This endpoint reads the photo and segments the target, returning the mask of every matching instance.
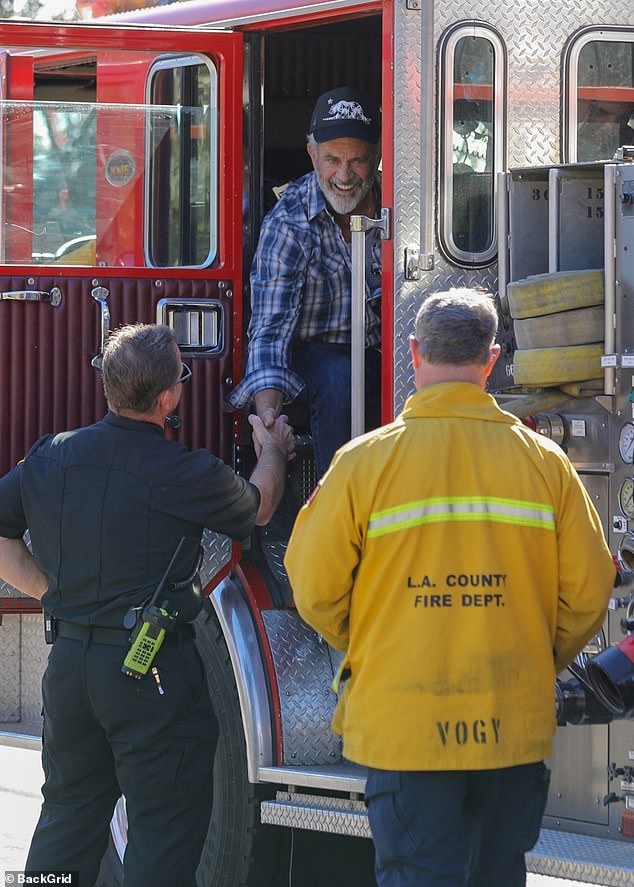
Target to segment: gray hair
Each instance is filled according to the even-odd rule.
[[[177,383],[181,372],[181,364],[175,335],[171,329],[165,325],[145,324],[134,324],[119,328],[111,333],[104,347],[102,366],[104,392],[109,403],[117,412],[125,409],[141,413],[151,410],[159,394]]]
[[[309,133],[306,135],[307,145],[314,149],[319,149],[319,145],[325,143],[318,143],[312,133]],[[381,146],[381,138],[376,143],[368,142],[374,151],[375,155],[379,153]]]
[[[494,343],[497,330],[498,316],[493,297],[490,293],[470,288],[454,288],[449,290],[429,295],[422,304],[417,314],[415,324],[415,334],[421,356],[429,363],[461,365],[475,364],[484,365],[489,360],[491,347]]]

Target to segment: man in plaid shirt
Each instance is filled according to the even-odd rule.
[[[325,472],[336,449],[350,438],[351,247],[350,214],[376,217],[380,212],[380,182],[377,171],[380,159],[380,110],[372,100],[357,91],[344,87],[324,93],[317,101],[310,122],[307,149],[315,170],[289,185],[280,200],[264,220],[251,272],[251,318],[248,331],[249,351],[245,377],[227,398],[233,407],[244,408],[251,404],[267,428],[272,426],[284,405],[300,397],[308,402],[316,468],[319,476]],[[377,400],[379,390],[380,294],[381,253],[379,232],[374,228],[366,234],[366,378],[368,401]],[[378,411],[369,424],[379,424]]]

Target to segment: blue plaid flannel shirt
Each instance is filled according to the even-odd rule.
[[[285,403],[294,400],[304,388],[304,382],[291,368],[293,346],[315,342],[351,344],[351,246],[345,242],[339,227],[330,213],[314,171],[289,185],[279,202],[265,217],[251,271],[251,317],[248,329],[249,350],[245,376],[227,398],[230,404],[237,408],[247,407],[259,389],[272,388],[283,392]],[[378,346],[380,341],[380,298],[381,241],[378,231],[371,229],[366,236],[371,242],[366,250],[366,346]]]

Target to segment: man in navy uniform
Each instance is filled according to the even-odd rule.
[[[292,429],[282,416],[267,430],[257,416],[250,417],[258,462],[248,482],[204,449],[193,452],[163,436],[165,420],[176,408],[191,371],[182,364],[175,336],[167,326],[135,325],[114,331],[103,353],[103,382],[109,410],[104,419],[88,427],[40,439],[20,464],[0,480],[0,577],[40,601],[56,625],[56,636],[43,680],[44,726],[43,731],[44,801],[26,864],[28,871],[78,871],[82,887],[95,882],[108,839],[108,826],[117,800],[122,793],[127,801],[128,841],[124,864],[124,884],[136,887],[193,887],[211,811],[213,765],[218,729],[201,662],[194,645],[191,622],[201,606],[200,599],[174,591],[171,604],[178,615],[175,630],[168,632],[154,660],[154,674],[136,680],[122,673],[121,666],[129,648],[129,633],[123,617],[149,600],[184,538],[168,580],[182,580],[194,571],[204,527],[240,540],[271,517],[282,492],[286,462],[293,449]],[[32,555],[22,541],[25,530],[31,531]]]

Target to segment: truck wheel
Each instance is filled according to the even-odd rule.
[[[208,833],[197,874],[198,887],[278,887],[287,883],[288,872],[289,834],[286,828],[260,824],[259,801],[275,796],[275,787],[253,786],[247,779],[245,743],[237,691],[227,648],[219,624],[208,602],[195,622],[197,647],[204,663],[220,731],[214,771],[214,804]],[[103,861],[96,887],[119,887],[122,883],[122,862],[112,840]]]
[[[207,604],[196,621],[196,642],[207,672],[209,687],[220,729],[215,765],[214,792],[214,807],[197,877],[199,887],[280,887],[287,883],[290,837],[287,828],[260,824],[259,806],[261,801],[275,796],[275,788],[271,786],[256,786],[250,783],[247,776],[244,734],[236,685],[228,651],[219,624],[211,606]]]

